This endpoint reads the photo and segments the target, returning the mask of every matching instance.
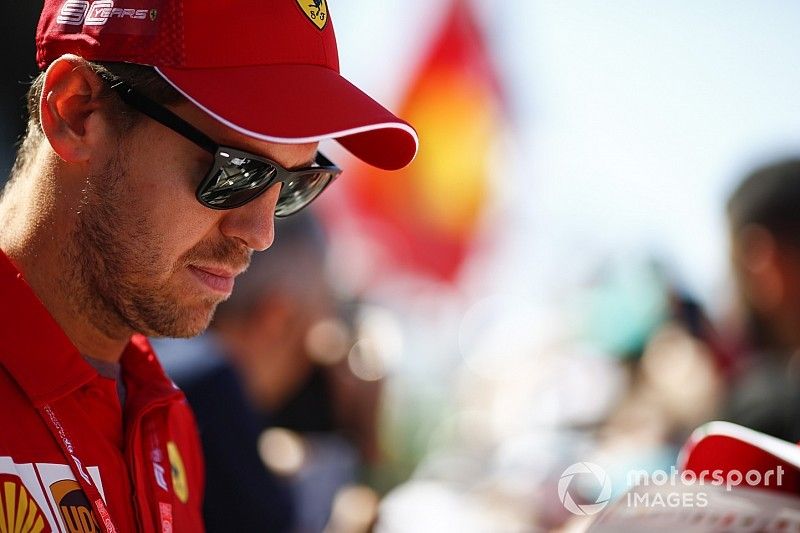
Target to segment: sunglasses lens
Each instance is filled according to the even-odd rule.
[[[273,166],[260,161],[242,158],[235,158],[230,162],[221,166],[214,176],[208,181],[199,193],[199,197],[203,202],[212,207],[226,209],[240,206],[250,201],[263,192],[269,185],[277,173],[277,169]]]
[[[283,183],[281,189],[279,198],[277,203],[275,215],[279,217],[283,217],[288,216],[298,211],[304,207],[318,196],[331,180],[333,176],[332,172],[322,171],[318,171],[299,175]]]

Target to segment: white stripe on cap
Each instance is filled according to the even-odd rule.
[[[415,142],[415,152],[411,160],[415,158],[419,149],[419,140],[416,131],[405,123],[393,122],[377,123],[316,136],[287,138],[267,135],[252,131],[242,127],[228,120],[209,109],[179,87],[162,72],[157,67],[153,67],[157,73],[185,97],[215,119],[238,132],[258,139],[274,143],[297,144],[316,142],[327,139],[333,139],[380,129],[399,129],[405,131],[411,135]]]

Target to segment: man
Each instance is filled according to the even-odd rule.
[[[732,245],[732,264],[745,317],[745,365],[734,385],[724,416],[728,420],[792,442],[800,441],[800,373],[797,356],[800,345],[800,160],[794,159],[776,163],[756,170],[739,185],[727,203]]]
[[[195,425],[183,396],[165,376],[144,336],[193,336],[206,328],[217,304],[231,294],[235,277],[247,267],[252,251],[267,249],[273,238],[273,216],[289,216],[317,197],[340,171],[317,151],[318,140],[333,137],[360,159],[387,170],[402,167],[414,157],[418,141],[414,130],[339,76],[335,37],[325,2],[233,0],[184,3],[178,0],[132,0],[118,5],[110,1],[46,0],[37,32],[37,60],[44,73],[34,81],[29,96],[29,126],[0,204],[0,411],[0,498],[7,523],[26,531],[200,531],[203,472]]]

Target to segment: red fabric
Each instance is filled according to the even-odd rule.
[[[800,494],[800,470],[794,465],[777,457],[753,444],[724,435],[709,435],[697,442],[689,441],[682,453],[684,460],[680,470],[690,471],[698,475],[705,471],[709,477],[712,472],[718,471],[723,477],[727,477],[728,473],[737,471],[743,475],[750,471],[759,471],[762,482],[759,486],[765,489],[793,494]],[[780,482],[776,483],[775,474],[780,466],[782,472]],[[771,477],[767,477],[767,472],[772,472]]]
[[[169,501],[167,518],[171,519],[174,531],[203,531],[201,511],[204,479],[202,453],[193,416],[183,395],[165,375],[146,339],[140,336],[133,336],[121,359],[122,373],[127,390],[124,413],[120,405],[114,381],[100,376],[83,358],[47,312],[13,264],[0,252],[0,436],[0,474],[7,490],[0,491],[0,500],[28,498],[27,512],[43,520],[43,531],[92,531],[90,508],[56,439],[36,409],[50,404],[56,412],[82,463],[101,488],[109,512],[119,532],[157,532],[165,516],[159,507],[154,480],[154,449],[147,435],[158,434],[161,463],[166,465],[166,493],[160,497]],[[176,489],[174,481],[186,480],[187,492]],[[155,433],[143,431],[148,424],[155,428]],[[169,453],[168,443],[178,452]]]
[[[408,124],[398,118],[333,70],[324,66],[312,65],[269,65],[196,70],[161,68],[161,74],[204,108],[212,111],[236,127],[282,139],[321,138],[331,133],[357,129],[369,124]],[[363,133],[338,137],[340,144],[368,164],[387,170],[401,169],[415,157],[417,141],[406,130],[395,127],[386,127]],[[217,83],[209,83],[209,74],[214,76],[228,86],[237,88],[235,98],[221,93]],[[268,80],[268,89],[261,83],[253,83],[254,80]]]
[[[302,142],[309,137],[340,138],[347,129],[372,128],[346,135],[342,145],[368,164],[389,170],[400,168],[409,163],[416,153],[417,139],[408,125],[355,87],[339,74],[338,52],[334,30],[325,1],[305,0],[285,0],[278,2],[259,0],[230,0],[211,2],[187,2],[180,0],[45,0],[36,38],[38,64],[43,69],[63,54],[72,53],[93,61],[122,61],[158,67],[164,77],[213,116],[245,130],[244,134],[261,135],[274,142]],[[320,15],[325,17],[325,25],[318,26]]]
[[[295,0],[268,2],[261,0],[227,0],[223,2],[189,2],[174,0],[118,0],[113,7],[145,11],[144,16],[108,11],[110,2],[75,0],[45,0],[37,32],[37,60],[41,69],[65,52],[73,52],[91,60],[121,61],[175,68],[219,68],[252,65],[285,64],[305,64],[320,65],[339,72],[338,53],[333,26],[330,19],[321,31],[306,15]]]

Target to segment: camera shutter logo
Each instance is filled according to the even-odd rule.
[[[609,502],[612,489],[610,480],[604,469],[594,463],[586,462],[581,462],[570,465],[562,474],[558,484],[558,492],[560,500],[566,509],[574,514],[586,516],[595,514],[602,510]],[[575,502],[569,491],[572,480],[578,474],[592,474],[601,488],[599,494],[596,499],[595,503],[578,505]]]

